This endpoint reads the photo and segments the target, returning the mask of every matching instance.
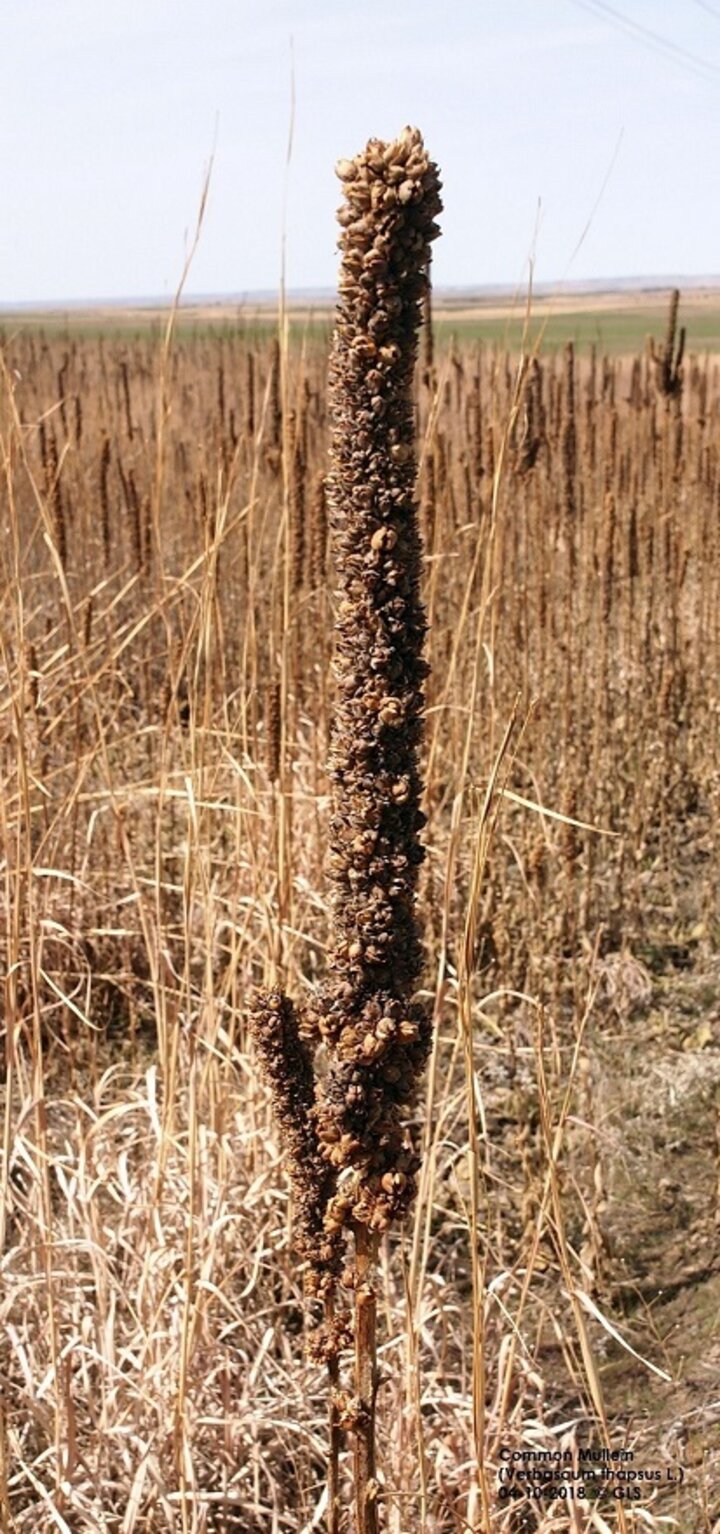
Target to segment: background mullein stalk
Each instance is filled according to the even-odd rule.
[[[331,1065],[314,1114],[321,1150],[340,1176],[325,1217],[329,1232],[348,1227],[355,1236],[356,1342],[355,1488],[357,1534],[373,1534],[377,1527],[374,1432],[376,1378],[374,1268],[378,1235],[406,1211],[413,1194],[418,1159],[402,1124],[427,1056],[431,1024],[425,1007],[411,998],[421,976],[422,952],[415,906],[418,869],[423,858],[418,761],[426,664],[422,652],[427,623],[420,598],[421,547],[415,498],[413,379],[422,306],[427,295],[430,243],[439,232],[434,220],[441,207],[439,177],[417,130],[408,128],[391,144],[372,140],[360,155],[337,166],[346,197],[340,211],[342,263],[330,373],[332,452],[327,491],[339,589],[336,628],[336,699],[330,757],[332,792],[330,877],[334,886],[334,929],[327,979],[313,1010],[314,1025],[331,1050]]]

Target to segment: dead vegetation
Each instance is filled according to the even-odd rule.
[[[242,337],[81,341],[19,330],[2,336],[2,950],[5,1054],[0,1235],[2,1239],[0,1501],[6,1530],[288,1531],[322,1528],[327,1454],[323,1370],[308,1357],[282,1150],[246,1030],[246,994],[274,974],[300,1003],[316,998],[325,980],[330,923],[325,872],[333,605],[326,508],[326,354],[318,343],[262,345]],[[718,1081],[718,551],[720,404],[717,364],[665,344],[672,389],[652,357],[514,356],[453,344],[426,355],[417,382],[424,599],[430,621],[424,770],[427,856],[419,886],[428,957],[421,994],[437,1025],[425,1104],[415,1117],[425,1151],[413,1228],[382,1244],[378,1322],[381,1377],[380,1512],[390,1534],[573,1529],[718,1529],[717,1373]],[[638,1504],[502,1504],[496,1481],[502,1447],[570,1448],[635,1446],[639,1464],[688,1468],[685,1486],[649,1487]]]

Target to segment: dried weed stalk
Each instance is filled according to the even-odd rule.
[[[355,1434],[356,1534],[376,1534],[379,1486],[375,1475],[375,1262],[378,1236],[408,1210],[419,1160],[403,1124],[429,1050],[431,1020],[415,996],[423,961],[415,904],[418,870],[423,858],[418,757],[422,723],[426,620],[420,597],[420,541],[415,494],[413,380],[422,307],[428,295],[430,246],[437,233],[440,181],[417,130],[408,128],[391,144],[372,139],[360,155],[337,166],[345,196],[340,212],[342,262],[330,377],[332,460],[327,492],[339,585],[335,659],[336,701],[330,760],[332,803],[330,831],[334,927],[327,977],[305,1020],[304,1033],[327,1046],[330,1063],[325,1080],[315,1082],[291,1004],[277,993],[259,992],[253,1005],[253,1030],[290,1149],[290,1169],[298,1195],[300,1235],[315,1282],[325,1266],[331,1288],[341,1233],[353,1232],[355,1263],[346,1280],[355,1288],[355,1396],[344,1418]],[[324,1239],[314,1241],[323,1204]]]

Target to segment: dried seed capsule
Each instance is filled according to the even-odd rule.
[[[385,550],[392,550],[395,546],[397,542],[397,533],[394,528],[388,527],[380,527],[373,535],[371,539],[371,547],[374,551]]]
[[[403,722],[404,714],[403,704],[399,698],[391,697],[383,700],[378,711],[380,722],[384,725],[391,727],[395,727]]]

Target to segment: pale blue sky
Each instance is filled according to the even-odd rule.
[[[521,281],[533,242],[538,199],[542,204],[536,247],[537,279],[720,273],[720,0],[539,0],[206,0],[4,0],[0,29],[0,302],[171,294],[181,271],[186,231],[194,225],[205,166],[216,137],[216,156],[206,220],[187,291],[228,293],[273,288],[278,284],[293,39],[296,113],[287,205],[287,274],[290,287],[332,286],[336,275],[334,161],[357,151],[369,136],[391,137],[407,122],[419,125],[444,179],[443,239],[436,246],[435,281],[447,285]],[[621,27],[618,12],[695,57],[697,64]],[[617,151],[615,162],[581,250],[572,257]]]

